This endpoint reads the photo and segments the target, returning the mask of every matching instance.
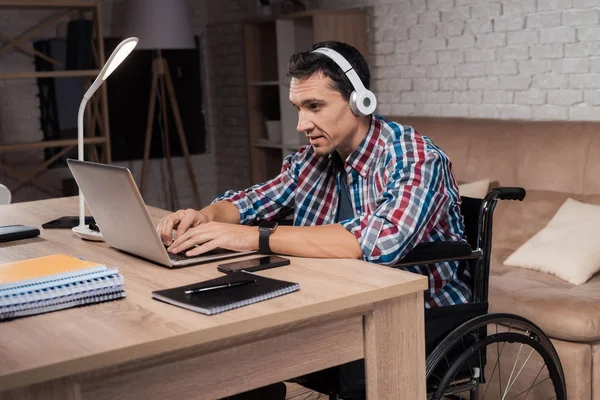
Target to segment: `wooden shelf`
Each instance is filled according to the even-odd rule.
[[[325,16],[332,15],[339,16],[357,14],[361,16],[365,15],[365,7],[358,7],[354,8],[340,10],[330,9],[321,9],[309,10],[287,13],[282,13],[274,15],[260,16],[247,20],[247,23],[257,24],[271,22],[277,20],[283,20],[307,18],[312,18],[316,16]],[[365,32],[361,34],[367,34]]]
[[[254,81],[247,84],[250,86],[277,86],[281,83],[278,81]]]
[[[272,148],[279,149],[296,150],[308,143],[273,143],[266,139],[259,139],[254,142],[254,146],[260,148]]]
[[[299,149],[301,147],[309,143],[289,143],[285,145],[285,149],[289,150],[293,150],[295,151]]]
[[[70,146],[77,145],[78,141],[77,139],[66,139],[62,140],[45,141],[28,143],[6,144],[0,144],[0,152],[23,151],[25,150],[40,149],[58,147],[66,147]],[[88,138],[84,138],[84,144],[88,145],[91,144],[102,144],[106,143],[107,139],[106,137],[90,137]]]
[[[0,8],[95,8],[98,2],[89,0],[0,0]]]
[[[255,147],[264,148],[283,149],[287,147],[282,144],[283,143],[275,143],[271,142],[266,139],[259,139],[254,142]]]
[[[334,40],[349,43],[359,50],[363,55],[367,55],[366,34],[366,13],[363,9],[355,10],[329,10],[321,11],[313,10],[246,21],[243,25],[248,124],[250,152],[251,183],[265,182],[280,171],[283,158],[296,151],[306,143],[296,130],[298,115],[297,111],[289,102],[289,82],[286,78],[288,62],[291,55],[300,51],[306,51],[316,42]],[[265,119],[276,120],[271,111],[273,101],[265,101],[266,91],[270,97],[276,90],[280,118],[282,129],[282,143],[272,143],[265,139]]]
[[[2,35],[0,53],[4,54],[10,51],[19,50],[33,57],[39,57],[54,64],[60,64],[45,54],[32,50],[22,44],[43,30],[63,20],[71,13],[77,10],[90,12],[93,23],[94,37],[93,51],[96,69],[79,70],[46,71],[24,72],[8,72],[0,73],[0,80],[78,77],[96,77],[101,71],[97,68],[103,66],[105,62],[101,6],[99,0],[0,0],[0,9],[56,9],[53,14],[43,19],[21,33],[17,35]],[[86,110],[85,121],[86,128],[89,132],[89,137],[84,138],[84,143],[89,146],[90,160],[100,162],[111,163],[111,152],[106,85],[103,85],[95,96],[91,99]],[[17,180],[17,184],[13,191],[18,190],[30,183],[51,194],[56,196],[56,190],[46,185],[41,185],[34,180],[44,172],[55,162],[77,146],[77,139],[67,139],[11,144],[0,144],[0,152],[11,152],[35,150],[42,150],[48,148],[62,148],[50,158],[40,163],[39,167],[30,173],[24,173],[4,164],[0,167]]]
[[[43,78],[50,78],[73,77],[93,77],[97,76],[101,72],[97,69],[92,70],[81,70],[59,71],[51,71],[29,72],[0,73],[0,79],[20,79]]]

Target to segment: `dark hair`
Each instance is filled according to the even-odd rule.
[[[370,74],[368,65],[365,59],[359,51],[352,46],[345,43],[334,41],[326,41],[314,44],[309,51],[295,53],[290,57],[288,65],[288,76],[300,79],[308,78],[316,73],[322,72],[326,76],[330,78],[332,82],[332,88],[340,93],[344,99],[349,100],[352,92],[354,88],[342,69],[331,59],[325,55],[318,53],[312,53],[313,50],[323,47],[331,48],[341,54],[350,64],[356,72],[361,80],[365,88],[369,89],[370,83]]]

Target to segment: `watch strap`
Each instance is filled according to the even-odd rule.
[[[263,228],[259,227],[259,249],[260,253],[267,254],[272,254],[269,244],[269,239],[272,232],[272,229],[268,228]]]

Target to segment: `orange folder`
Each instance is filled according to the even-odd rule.
[[[62,275],[98,267],[103,266],[102,264],[84,260],[63,254],[52,255],[34,258],[4,264],[0,264],[0,286],[3,285],[17,282],[35,280],[39,278],[46,278],[57,275]]]

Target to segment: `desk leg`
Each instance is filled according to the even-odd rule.
[[[24,388],[21,388],[6,392],[0,392],[0,400],[35,400],[39,399],[50,400],[82,400],[81,388],[78,384],[67,378],[35,385]]]
[[[365,363],[367,398],[381,400],[413,399],[418,400],[426,398],[425,368],[425,346],[423,293],[419,292],[388,301],[376,303],[372,312],[364,316]]]

